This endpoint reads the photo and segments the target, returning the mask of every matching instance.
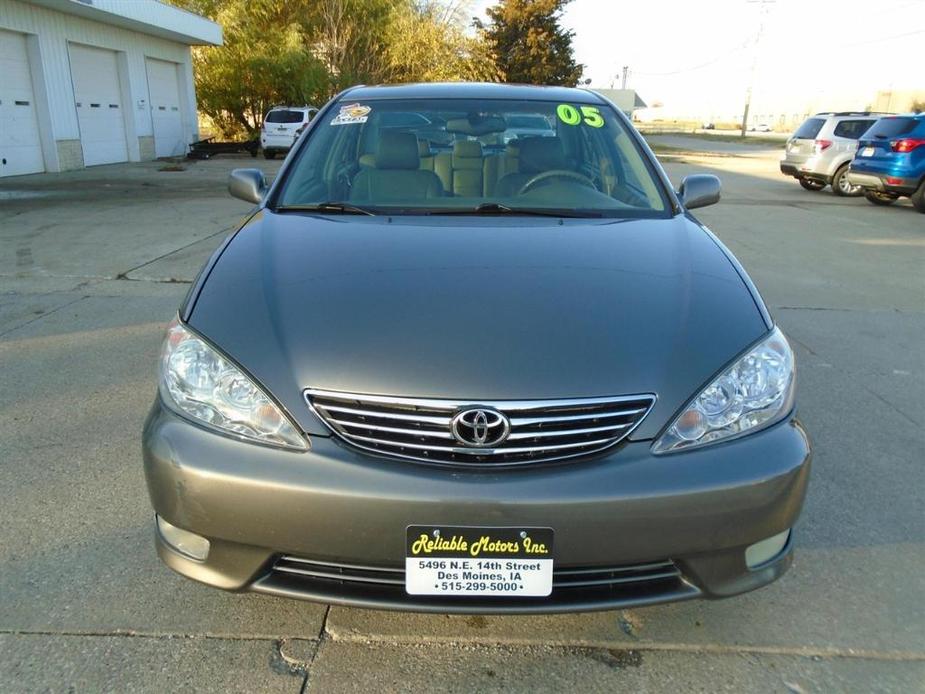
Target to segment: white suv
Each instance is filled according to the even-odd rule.
[[[300,107],[282,106],[274,107],[267,113],[261,130],[260,141],[265,158],[272,159],[279,153],[287,153],[298,137],[317,112],[317,108],[305,105]]]

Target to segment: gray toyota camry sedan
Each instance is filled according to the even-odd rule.
[[[156,548],[163,561],[180,574],[216,587],[363,607],[458,613],[532,613],[593,610],[744,593],[781,577],[792,561],[792,529],[802,507],[810,469],[810,441],[795,416],[795,355],[741,265],[689,210],[719,201],[721,184],[714,176],[689,175],[676,190],[626,117],[597,93],[576,89],[476,84],[431,84],[349,89],[328,103],[300,137],[271,186],[254,168],[232,172],[229,192],[256,206],[207,263],[168,328],[160,364],[159,390],[143,432],[144,467],[156,519]],[[513,129],[526,118],[549,127],[527,135]]]

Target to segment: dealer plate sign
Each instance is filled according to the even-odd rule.
[[[553,530],[549,528],[523,527],[477,527],[413,525],[406,529],[406,593],[414,595],[481,596],[507,596],[543,597],[551,594],[553,571]]]

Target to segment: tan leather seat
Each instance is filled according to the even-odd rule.
[[[418,150],[420,161],[420,168],[423,170],[434,171],[434,165],[435,157],[428,140],[418,140]]]
[[[483,156],[482,145],[477,141],[471,140],[469,141],[456,141],[452,155],[452,191],[454,195],[461,197],[481,197],[483,193]]]
[[[451,193],[453,186],[452,153],[448,152],[436,152],[434,159],[434,172],[439,178],[445,190]]]
[[[452,152],[439,152],[434,158],[434,171],[440,179],[445,189],[457,197],[483,197],[484,165],[482,146],[478,141],[470,140],[456,141]]]
[[[518,172],[505,175],[499,180],[496,193],[502,197],[516,195],[522,187],[537,174],[553,170],[571,170],[561,140],[557,137],[537,137],[524,139],[519,142]]]
[[[506,174],[519,172],[519,146],[520,140],[515,139],[508,142],[503,153],[485,157],[483,167],[484,189],[486,198],[496,195],[498,183]]]
[[[417,139],[413,133],[382,132],[375,158],[375,168],[362,168],[355,178],[350,193],[350,200],[380,202],[394,200],[409,200],[441,197],[445,194],[440,180],[433,172],[420,169],[420,159]]]

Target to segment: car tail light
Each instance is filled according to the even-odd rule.
[[[818,139],[814,141],[816,153],[822,152],[832,145],[832,141],[823,139]]]
[[[901,153],[908,153],[921,146],[925,146],[925,139],[919,138],[905,138],[891,142],[891,148],[894,152]]]
[[[904,185],[904,181],[902,178],[892,177],[886,177],[885,182],[889,185]]]

